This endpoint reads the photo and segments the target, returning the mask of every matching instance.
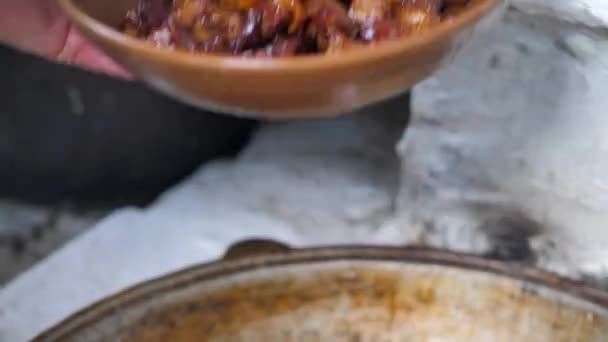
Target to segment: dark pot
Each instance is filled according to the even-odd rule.
[[[190,173],[204,161],[235,153],[247,139],[255,123],[251,121],[202,111],[175,102],[152,91],[136,82],[128,82],[86,72],[72,67],[53,64],[0,46],[0,67],[2,71],[0,82],[0,195],[29,201],[51,203],[68,200],[90,203],[125,202],[145,202]]]

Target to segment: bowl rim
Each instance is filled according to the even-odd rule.
[[[76,4],[77,0],[59,0],[60,7],[82,33],[88,32],[92,35],[125,49],[138,53],[145,54],[155,59],[188,66],[215,69],[229,69],[245,71],[326,70],[339,65],[356,65],[363,62],[376,61],[408,51],[423,50],[438,41],[446,40],[454,33],[462,30],[471,24],[476,22],[506,0],[474,0],[474,4],[449,20],[442,22],[432,29],[406,38],[379,42],[371,46],[333,55],[311,55],[269,59],[265,58],[245,58],[238,56],[226,56],[165,49],[157,47],[141,39],[126,35],[112,27],[94,18],[84,11]]]
[[[583,282],[567,278],[520,263],[487,258],[482,256],[417,246],[386,246],[350,245],[294,248],[285,245],[287,250],[228,257],[228,254],[217,260],[192,266],[136,284],[104,298],[70,315],[35,337],[32,341],[62,341],[118,309],[131,306],[166,292],[196,284],[264,269],[339,261],[365,262],[370,261],[441,266],[464,271],[484,273],[545,288],[595,306],[603,310],[608,310],[608,291],[588,285]],[[270,240],[271,245],[277,243]]]

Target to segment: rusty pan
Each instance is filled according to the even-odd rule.
[[[34,341],[361,341],[540,341],[608,341],[608,294],[579,283],[519,265],[453,253],[417,248],[349,247],[293,249],[278,243],[266,241],[248,241],[236,245],[229,250],[222,261],[195,267],[136,286],[79,312],[38,337]]]

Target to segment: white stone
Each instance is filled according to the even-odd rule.
[[[602,278],[608,275],[608,153],[608,37],[553,19],[523,16],[513,11],[504,24],[483,35],[449,68],[417,87],[413,95],[413,120],[401,144],[403,167],[400,215],[394,224],[411,233],[415,239],[434,245],[475,252],[490,252],[497,247],[496,236],[519,234],[536,235],[530,242],[540,265],[572,276],[591,275]],[[496,222],[509,217],[519,219],[520,227],[496,227]],[[537,225],[541,230],[540,234],[532,234]]]
[[[608,2],[604,0],[511,0],[511,4],[515,7],[529,14],[540,15],[545,15],[558,18],[587,26],[598,27],[604,28],[608,27]]]

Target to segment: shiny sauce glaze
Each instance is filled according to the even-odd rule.
[[[307,54],[329,54],[362,46],[379,41],[407,37],[431,28],[469,5],[470,0],[259,0],[138,0],[136,7],[128,11],[120,27],[121,31],[131,36],[147,40],[159,47],[193,52],[236,55],[251,57],[282,57]]]

